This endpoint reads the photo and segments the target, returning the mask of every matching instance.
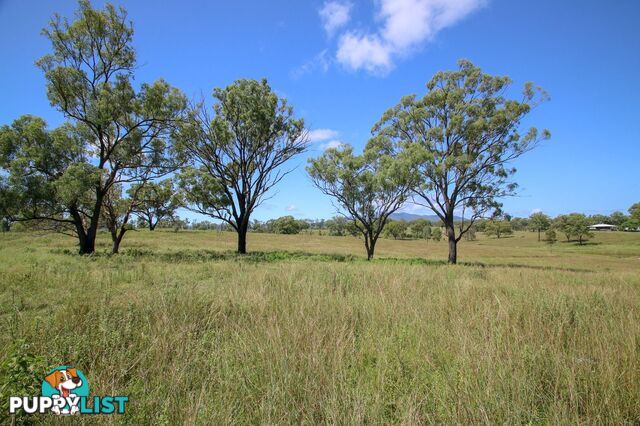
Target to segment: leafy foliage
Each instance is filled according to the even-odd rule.
[[[406,200],[410,190],[416,181],[412,165],[414,160],[404,152],[394,156],[389,150],[389,146],[382,138],[368,142],[363,155],[353,155],[353,147],[346,145],[340,148],[329,149],[320,157],[309,160],[307,170],[315,186],[335,200],[336,206],[363,236],[368,258],[373,258],[376,243],[391,214],[399,209]]]
[[[631,219],[635,220],[636,222],[640,222],[640,202],[634,204],[630,207],[628,211],[631,217]]]
[[[47,95],[52,106],[70,121],[49,132],[43,120],[32,116],[23,116],[0,130],[0,148],[2,168],[8,171],[11,193],[18,197],[16,205],[24,207],[12,213],[17,220],[45,220],[66,231],[73,231],[79,239],[81,254],[94,252],[96,234],[104,200],[113,186],[149,181],[173,171],[178,165],[171,154],[171,130],[186,108],[186,99],[182,93],[161,79],[152,84],[143,83],[137,91],[133,85],[136,57],[132,42],[133,29],[125,11],[107,4],[104,10],[93,9],[88,0],[81,0],[75,21],[71,22],[56,15],[42,32],[51,42],[52,52],[36,62],[43,71],[47,84]]]
[[[541,231],[547,230],[551,225],[551,220],[548,216],[541,212],[536,212],[531,215],[528,222],[530,227],[537,231],[538,235],[538,241],[540,241],[540,237]]]
[[[177,210],[183,203],[182,196],[175,190],[173,179],[169,178],[158,182],[148,182],[132,185],[127,191],[129,196],[137,200],[133,208],[134,213],[147,224],[149,230],[153,231],[160,222],[173,219]]]
[[[215,100],[213,118],[202,103],[192,108],[186,121],[181,125],[178,133],[180,151],[192,166],[181,174],[180,184],[186,193],[187,209],[227,222],[238,232],[238,252],[246,253],[246,236],[251,214],[265,199],[266,195],[289,171],[281,168],[287,161],[306,150],[308,141],[303,120],[294,117],[293,109],[286,101],[275,94],[266,81],[239,80],[230,86],[214,89],[213,96]]]
[[[419,219],[414,221],[410,225],[410,229],[411,233],[414,238],[425,239],[430,239],[432,230],[431,224],[428,220],[424,219]]]
[[[584,214],[576,213],[570,213],[572,214],[558,216],[554,221],[554,227],[564,234],[567,240],[570,241],[572,237],[578,239],[580,245],[582,245],[585,240],[593,236],[589,228],[590,224],[587,218]]]
[[[298,234],[302,228],[300,221],[296,220],[294,217],[289,215],[290,216],[284,216],[277,219],[273,220],[272,227],[275,233],[282,234]]]
[[[0,360],[0,409],[3,415],[7,415],[9,411],[9,396],[36,396],[41,394],[41,382],[46,373],[46,363],[43,357],[35,355],[31,346],[23,339],[16,339],[10,345],[5,348],[6,352]],[[32,424],[31,419],[22,410],[11,417],[11,424],[16,424],[20,425]]]
[[[547,244],[551,245],[555,244],[557,240],[557,236],[555,230],[551,229],[548,229],[545,233],[545,240],[547,243]]]
[[[410,226],[404,221],[389,221],[384,228],[384,232],[386,236],[395,239],[404,239],[407,235],[408,230]]]
[[[485,234],[489,236],[494,236],[500,238],[504,236],[513,234],[513,231],[510,222],[506,220],[491,220],[486,223],[485,228]]]
[[[445,224],[450,244],[449,262],[456,263],[456,244],[478,218],[490,215],[501,207],[499,198],[514,194],[517,186],[511,179],[516,170],[509,163],[535,147],[538,142],[549,137],[549,132],[532,128],[522,135],[519,131],[521,120],[536,105],[547,97],[545,92],[529,83],[524,86],[522,100],[508,99],[506,95],[512,81],[507,77],[487,75],[469,61],[461,60],[459,70],[439,72],[427,84],[427,92],[422,98],[412,95],[403,97],[398,105],[387,110],[373,129],[375,137],[392,141],[397,151],[411,149],[416,157],[422,159],[419,168],[421,183],[413,189],[416,202],[433,210]],[[455,231],[454,211],[461,211],[466,218]]]

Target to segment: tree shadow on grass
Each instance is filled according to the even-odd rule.
[[[108,258],[121,259],[141,259],[171,263],[187,263],[225,261],[230,261],[252,263],[267,263],[291,261],[337,262],[344,263],[416,265],[435,266],[448,266],[446,260],[411,257],[405,258],[383,257],[375,258],[371,261],[367,261],[365,257],[348,254],[322,253],[312,253],[300,251],[255,251],[242,255],[232,251],[200,250],[183,250],[164,252],[157,252],[149,249],[129,248],[116,255],[106,252],[98,252],[82,257],[95,260]],[[516,263],[487,263],[475,261],[466,262],[462,261],[453,267],[460,266],[486,268],[519,268],[537,270],[574,272],[593,272],[593,270],[576,268],[520,264]],[[79,256],[76,251],[65,249],[52,249],[53,253]]]
[[[96,252],[90,255],[82,257],[90,259],[110,258],[139,259],[155,260],[173,263],[180,262],[189,263],[194,262],[217,261],[233,261],[255,263],[286,261],[309,260],[316,261],[349,262],[360,260],[359,257],[352,255],[313,253],[298,251],[256,251],[245,254],[239,254],[234,251],[196,250],[183,250],[164,252],[158,252],[148,249],[131,248],[120,251],[122,252],[116,255],[106,252]],[[67,249],[55,249],[51,252],[63,254],[78,256],[77,252]]]
[[[584,240],[581,245],[581,243],[577,240],[573,240],[569,241],[564,240],[566,241],[560,241],[561,244],[578,247],[587,246],[595,246],[600,245],[603,243],[601,242],[592,241]]]
[[[456,265],[451,265],[452,267],[459,266],[489,268],[519,268],[537,270],[559,271],[574,272],[595,272],[590,269],[537,265],[532,265],[513,263],[487,263],[475,261],[464,261],[459,263]],[[379,258],[374,260],[375,263],[393,263],[419,265],[447,266],[448,262],[444,260],[417,258]]]

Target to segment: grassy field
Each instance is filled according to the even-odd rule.
[[[552,247],[537,241],[534,233],[518,233],[512,237],[460,243],[459,258],[464,264],[446,266],[446,242],[381,240],[374,262],[365,262],[363,242],[351,237],[249,234],[250,255],[240,258],[232,253],[236,235],[211,231],[178,232],[142,231],[127,233],[119,256],[107,256],[109,240],[101,234],[98,255],[78,257],[73,239],[57,235],[13,233],[0,235],[0,350],[2,366],[0,389],[37,394],[43,371],[61,364],[74,364],[88,376],[93,395],[130,395],[127,415],[82,417],[86,423],[222,424],[229,423],[307,424],[538,423],[640,423],[640,233],[598,233],[587,246],[559,242]],[[38,424],[51,418],[31,417]]]

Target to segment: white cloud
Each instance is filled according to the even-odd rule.
[[[327,142],[320,145],[321,149],[325,150],[339,148],[345,145],[344,144],[344,143],[338,140],[331,140]]]
[[[372,73],[383,72],[387,70],[391,67],[391,52],[388,45],[383,42],[377,35],[358,35],[354,33],[346,33],[341,37],[336,57],[339,62],[344,65],[353,70],[364,69]]]
[[[332,36],[336,30],[342,27],[348,23],[350,19],[350,14],[352,6],[351,2],[331,0],[333,1],[325,1],[322,8],[319,10],[319,14],[326,32],[329,36]]]
[[[344,143],[337,139],[339,132],[335,130],[324,128],[326,129],[314,129],[309,132],[309,142],[321,143],[319,145],[320,149],[325,150],[332,148],[338,148],[344,145]]]
[[[542,209],[538,208],[534,208],[531,212],[530,214],[542,213]]]
[[[328,140],[334,138],[338,136],[338,132],[334,130],[330,129],[314,129],[309,132],[308,136],[310,142],[319,142]]]
[[[360,33],[349,31],[343,33],[339,40],[336,57],[339,62],[349,69],[356,70],[363,69],[372,73],[386,73],[393,67],[395,59],[406,55],[434,38],[439,31],[454,24],[474,11],[484,4],[485,0],[379,0],[376,17],[380,24],[376,31],[368,33]]]
[[[284,209],[288,212],[294,212],[299,210],[297,206],[293,204],[290,204]]]

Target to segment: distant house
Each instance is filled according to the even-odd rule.
[[[601,223],[601,224],[590,225],[589,229],[595,231],[612,231],[617,229],[618,228],[614,225]]]

